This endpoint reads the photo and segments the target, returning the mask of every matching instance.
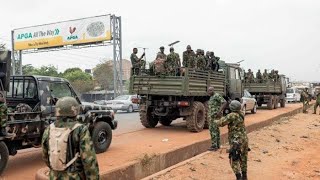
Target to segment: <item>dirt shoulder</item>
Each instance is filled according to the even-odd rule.
[[[283,118],[272,125],[251,133],[248,135],[251,152],[249,152],[248,171],[249,179],[267,180],[272,179],[320,179],[320,151],[320,115],[311,114],[309,110],[309,114],[299,114],[292,117]],[[164,171],[157,176],[149,177],[148,179],[160,180],[173,179],[190,179],[194,180],[211,179],[236,179],[229,164],[228,154],[225,152],[229,145],[225,145],[219,152],[207,152],[191,160]]]

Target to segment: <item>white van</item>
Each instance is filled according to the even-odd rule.
[[[301,95],[299,94],[301,93],[300,90],[294,87],[290,88],[287,88],[286,97],[287,102],[300,102]]]

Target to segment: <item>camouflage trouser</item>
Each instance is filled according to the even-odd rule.
[[[136,68],[132,68],[133,72],[133,75],[140,75],[140,68],[134,67]]]
[[[303,101],[303,113],[306,113],[307,111],[308,106],[309,102],[307,101]]]
[[[314,106],[314,112],[315,114],[318,107],[319,105],[320,107],[320,103],[318,102],[316,102]]]
[[[209,130],[211,137],[212,146],[217,147],[219,148],[220,146],[220,133],[219,126],[213,121],[216,120],[220,120],[217,118],[210,118],[209,126]]]
[[[7,124],[6,125],[7,119],[7,108],[6,104],[2,103],[0,105],[0,128],[5,128]]]
[[[235,174],[238,174],[242,172],[247,172],[247,168],[248,152],[248,142],[244,143],[240,146],[240,152],[241,150],[240,157],[239,159],[234,161],[235,160],[231,160],[233,159],[229,157],[230,159],[230,164],[232,169]],[[229,145],[232,146],[232,145],[233,144]]]

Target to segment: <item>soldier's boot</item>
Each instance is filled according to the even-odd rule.
[[[236,176],[236,180],[242,180],[242,177],[240,173],[237,173]]]
[[[212,145],[209,149],[208,147],[208,151],[216,151],[220,149],[216,146]]]
[[[243,171],[242,174],[242,180],[247,180],[247,172]]]

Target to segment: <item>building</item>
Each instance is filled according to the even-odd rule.
[[[124,59],[122,61],[122,77],[123,81],[126,81],[130,79],[131,70],[132,66],[131,61]],[[111,60],[107,61],[109,63],[112,65],[113,65],[113,61]]]

